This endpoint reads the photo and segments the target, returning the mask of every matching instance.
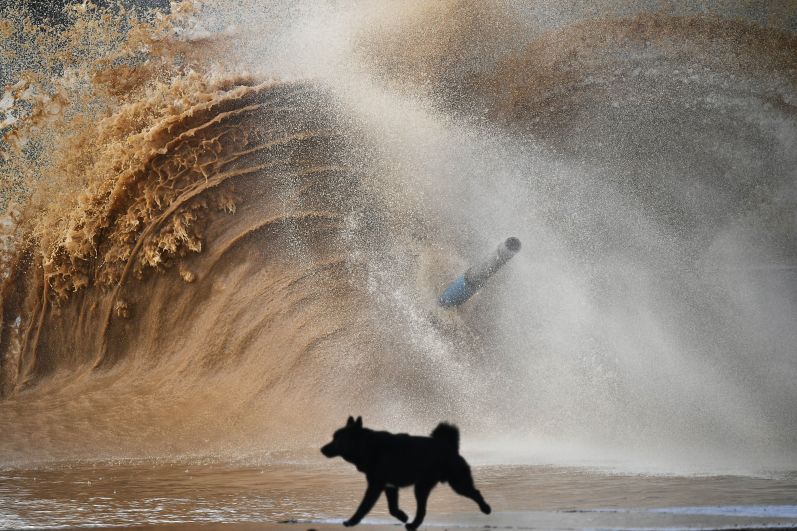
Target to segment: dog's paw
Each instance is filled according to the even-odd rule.
[[[408,515],[403,511],[399,509],[395,512],[391,514],[402,522],[407,522],[408,520]]]
[[[490,514],[491,512],[491,506],[486,503],[484,503],[480,505],[480,510],[485,514]]]
[[[418,524],[411,523],[407,523],[406,525],[405,523],[405,528],[409,531],[414,531],[418,528]]]
[[[351,527],[357,525],[358,522],[350,519],[343,522],[343,526],[347,527]]]

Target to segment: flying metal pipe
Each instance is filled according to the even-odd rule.
[[[440,306],[446,307],[457,306],[465,302],[483,286],[487,280],[518,252],[521,246],[520,240],[515,237],[510,237],[500,244],[492,254],[480,263],[472,267],[449,284],[439,297],[438,302]]]

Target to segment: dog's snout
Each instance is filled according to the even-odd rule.
[[[321,449],[321,453],[327,457],[333,457],[336,455],[335,454],[332,443],[328,443],[330,444],[324,445]]]

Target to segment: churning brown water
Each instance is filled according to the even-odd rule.
[[[0,337],[0,460],[4,475],[0,511],[15,515],[8,525],[93,522],[85,507],[104,525],[146,521],[127,515],[154,511],[147,503],[193,485],[176,472],[205,463],[213,481],[207,508],[191,494],[161,505],[179,521],[198,521],[203,506],[219,520],[343,517],[356,497],[353,474],[333,478],[349,486],[318,503],[326,468],[269,463],[269,493],[247,494],[240,513],[234,485],[249,485],[264,454],[314,451],[349,413],[362,414],[371,426],[422,433],[444,418],[460,424],[467,449],[483,462],[521,467],[482,469],[507,500],[501,511],[651,506],[789,504],[797,461],[797,110],[797,10],[788,2],[629,3],[517,2],[481,2],[173,4],[168,15],[76,4],[54,25],[7,7],[1,24],[4,92],[0,104],[5,161],[2,165],[2,326]],[[524,249],[478,296],[454,311],[436,307],[438,292],[473,261],[510,234],[520,238]],[[650,494],[650,504],[634,497],[660,479],[630,476],[616,484],[628,501],[571,494],[619,476],[535,466],[588,466],[625,473],[665,474],[668,493]],[[156,477],[127,496],[89,504],[74,486],[95,480],[95,466],[113,483]],[[524,498],[508,492],[535,480],[553,482]],[[711,494],[715,482],[734,484],[737,495]],[[549,470],[568,470],[575,483],[556,483]],[[307,508],[280,509],[277,491]],[[675,480],[670,474],[699,474],[711,479]]]

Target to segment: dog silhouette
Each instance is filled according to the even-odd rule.
[[[469,465],[459,453],[459,431],[457,427],[446,423],[440,423],[432,432],[430,437],[395,434],[384,431],[375,431],[363,427],[361,416],[356,419],[350,416],[345,426],[335,431],[332,441],[320,449],[327,458],[340,457],[356,466],[357,470],[366,475],[367,487],[363,500],[352,517],[343,522],[343,526],[353,526],[360,522],[371,510],[384,490],[390,514],[403,522],[407,522],[409,516],[398,507],[398,488],[414,485],[417,507],[415,519],[404,527],[413,531],[420,526],[425,516],[428,497],[438,482],[448,482],[454,491],[475,501],[483,513],[489,514],[492,510],[474,485]]]

